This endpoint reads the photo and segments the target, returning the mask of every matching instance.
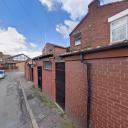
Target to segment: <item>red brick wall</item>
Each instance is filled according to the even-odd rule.
[[[65,106],[66,112],[69,116],[70,117],[71,117],[73,121],[77,123],[77,125],[79,125],[80,127],[80,125],[84,128],[86,121],[86,102],[87,96],[86,91],[87,87],[86,82],[86,76],[84,71],[85,71],[83,64],[80,63],[80,61],[70,61],[66,62],[66,86],[65,84],[66,88],[66,102]]]
[[[30,80],[30,69],[27,62],[25,64],[25,78],[28,80]]]
[[[48,44],[50,43],[46,44],[42,52],[42,54],[58,54],[65,53],[66,52],[66,48],[64,48],[58,47],[53,45],[55,44]]]
[[[100,127],[109,128],[127,128],[128,126],[128,58],[119,58],[115,59],[105,59],[90,61],[92,64],[92,83],[93,89],[92,87],[93,93],[93,107],[92,111],[93,123],[94,128],[102,128]]]
[[[38,70],[37,70],[38,69],[38,66],[42,66],[42,70],[43,70],[43,61],[42,60],[37,60],[35,62],[36,63],[36,66],[34,67],[34,69],[33,69],[33,75],[34,75],[33,77],[34,77],[34,84],[36,88],[38,88]],[[42,74],[44,73],[42,72]],[[43,77],[43,76],[42,76]],[[43,78],[42,78],[43,79]]]
[[[96,59],[88,61],[92,64],[91,72],[92,90],[92,118],[91,116],[93,128],[127,128],[128,126],[128,57],[123,57],[125,58],[116,58]],[[66,64],[66,112],[80,127],[80,123],[82,128],[85,128],[86,120],[85,113],[86,115],[86,87],[87,89],[86,80],[86,72],[86,68],[84,69],[83,65],[78,61],[67,61]]]
[[[55,54],[58,54],[56,55],[61,54],[66,52],[66,49],[62,48],[55,47]]]
[[[36,88],[38,88],[38,72],[37,67],[38,66],[34,67],[33,72],[33,77],[34,79],[33,80],[35,81],[33,81]]]
[[[38,60],[34,61],[36,62],[36,67],[35,65],[33,72],[34,70],[34,84],[37,89],[38,87],[38,70],[37,72],[38,66],[42,66],[42,90],[46,96],[50,97],[48,98],[55,102],[55,63],[53,59],[49,60],[52,62],[52,69],[51,71],[47,70],[44,70],[43,65],[43,60]]]
[[[54,52],[54,46],[50,44],[46,44],[44,48],[43,49],[42,54],[51,54],[49,53],[53,54]]]
[[[35,60],[35,66],[33,70],[33,76],[34,80],[33,78],[34,81],[33,81],[36,88],[38,88],[38,66],[42,66],[42,90],[46,96],[50,97],[48,98],[55,102],[55,62],[53,58],[50,60],[52,63],[52,69],[51,71],[45,70],[43,68],[43,60]],[[27,80],[30,80],[31,72],[31,71],[27,64],[25,66],[25,76]]]
[[[76,31],[73,31],[70,37],[70,42],[71,50],[76,50],[91,47],[103,46],[109,44],[110,42],[110,24],[108,22],[108,18],[128,8],[128,1],[126,0],[127,1],[118,2],[102,6],[99,7],[94,9],[90,9],[92,10],[87,14],[86,19],[83,20],[75,30]],[[75,46],[74,35],[74,33],[79,32],[79,31],[83,33],[82,34],[81,45],[77,46]]]
[[[43,69],[43,90],[44,94],[50,98],[51,100],[55,102],[55,63],[53,59],[51,60],[52,66],[52,70],[48,71],[50,70],[47,70]]]

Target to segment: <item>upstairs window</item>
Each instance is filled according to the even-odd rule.
[[[43,66],[45,70],[52,70],[52,63],[48,61],[43,63],[44,66]]]
[[[111,42],[115,42],[122,41],[128,39],[128,17],[126,16],[124,17],[112,22],[111,25]]]
[[[123,11],[109,18],[108,17],[108,22],[110,22],[110,37],[111,43],[119,42],[124,40],[128,40],[128,9],[127,9]]]
[[[81,32],[74,34],[75,42],[75,44],[76,46],[81,44]]]

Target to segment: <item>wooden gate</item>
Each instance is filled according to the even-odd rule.
[[[65,108],[65,63],[63,62],[59,63],[56,63],[56,101],[64,110]]]

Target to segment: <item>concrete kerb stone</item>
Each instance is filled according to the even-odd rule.
[[[23,87],[20,80],[20,86],[23,93],[23,95],[27,109],[28,113],[29,113],[32,124],[32,127],[35,128],[39,128],[38,124],[37,123],[33,113],[29,105],[25,92]]]

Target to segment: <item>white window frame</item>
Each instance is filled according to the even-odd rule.
[[[116,43],[124,40],[120,40],[114,41],[112,39],[112,30],[113,32],[112,23],[113,23],[119,20],[124,17],[125,18],[126,16],[126,41],[128,38],[128,9],[127,9],[123,11],[109,18],[108,17],[108,21],[110,24],[110,43],[113,44],[111,43]],[[118,28],[118,27],[117,26],[117,28]]]
[[[78,32],[73,35],[75,35],[80,33],[80,35],[79,39],[76,40],[76,38],[74,36],[75,40],[75,46],[77,46],[81,44],[81,32]]]
[[[114,27],[113,28],[112,23],[116,22],[117,21],[121,19],[118,19],[116,20],[112,22],[111,21],[110,28],[110,39],[111,43],[115,43],[125,40],[125,39],[114,41],[113,40],[112,34],[113,30],[119,27],[121,27],[121,25]],[[128,16],[123,17],[126,19],[123,19],[127,21],[125,21],[126,23],[126,41],[128,38]],[[122,24],[123,26],[123,23]]]

